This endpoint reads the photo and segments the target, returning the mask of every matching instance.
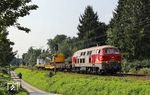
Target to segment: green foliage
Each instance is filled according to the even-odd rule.
[[[111,45],[113,45],[117,47],[121,50],[123,57],[129,60],[137,59],[141,60],[146,58],[146,59],[150,58],[149,52],[147,51],[150,51],[150,47],[149,42],[150,44],[150,39],[149,34],[150,34],[149,30],[150,26],[149,27],[150,19],[150,13],[148,9],[149,9],[150,5],[150,1],[148,0],[119,0],[119,2],[117,8],[114,13],[114,17],[112,19],[110,23],[109,28],[107,31],[107,43]]]
[[[49,70],[48,76],[50,77],[54,76],[54,72],[50,71]]]
[[[8,93],[7,87],[7,83],[14,82],[10,77],[8,74],[9,73],[3,73],[7,71],[7,69],[5,68],[0,68],[0,95],[7,95]],[[25,89],[19,88],[19,92],[18,90],[15,95],[27,95],[27,91],[23,90]]]
[[[133,74],[137,74],[138,71],[134,68],[130,68],[128,73]]]
[[[30,48],[29,48],[28,52],[23,54],[22,56],[23,62],[24,65],[29,66],[34,66],[36,63],[37,58],[39,57],[42,52],[41,49],[33,49],[32,47]]]
[[[80,19],[79,17],[79,22],[80,22],[77,28],[78,28],[79,31],[78,36],[79,37],[74,37],[72,38],[68,37],[65,35],[57,35],[53,38],[55,39],[49,39],[47,45],[48,43],[48,45],[50,49],[50,56],[52,56],[56,53],[55,50],[56,52],[55,48],[57,44],[58,46],[58,52],[60,52],[64,54],[65,55],[65,59],[69,60],[70,62],[70,57],[72,56],[74,52],[80,49],[82,49],[88,47],[94,46],[100,44],[98,45],[102,45],[105,44],[106,36],[106,32],[107,26],[103,23],[98,21],[98,17],[97,13],[94,13],[93,8],[91,6],[87,6],[87,8],[85,10],[83,15],[81,15]]]
[[[29,15],[31,10],[35,10],[39,7],[38,6],[33,4],[34,5],[29,4],[31,3],[31,0],[12,0],[14,1],[8,0],[1,0],[0,5],[0,28],[3,26],[7,27],[12,26],[16,26],[19,30],[23,30],[27,32],[27,33],[31,30],[25,27],[22,27],[17,21],[17,20],[19,17],[23,17],[27,15]]]
[[[138,73],[139,74],[143,74],[150,75],[150,68],[143,68],[139,70]]]
[[[7,33],[6,28],[1,28],[0,26],[0,56],[1,54],[0,59],[0,66],[4,66],[8,65],[9,61],[10,63],[13,58],[15,54],[12,52],[12,45],[14,45],[13,41],[12,43],[8,38],[7,40],[8,32]]]
[[[19,67],[15,66],[10,66],[10,70],[14,71],[14,70]]]
[[[122,71],[126,73],[138,73],[138,69],[139,70],[143,68],[150,68],[150,60],[149,59],[145,59],[141,61],[139,60],[135,60],[131,61],[123,60],[122,63]]]
[[[65,35],[57,35],[53,38],[55,39],[49,39],[47,43],[50,49],[50,54],[52,57],[55,53],[56,55],[56,50],[57,52],[56,48],[57,44],[58,46],[58,51],[63,51],[61,49],[64,42],[67,38],[67,36]]]
[[[26,92],[20,92],[15,95],[28,95],[28,93]]]
[[[4,68],[2,68],[1,71],[3,74],[8,74],[8,71]]]
[[[8,92],[7,91],[5,88],[0,88],[0,95],[7,95]]]
[[[1,0],[0,3],[0,56],[1,54],[0,59],[0,64],[1,66],[8,65],[8,63],[10,63],[14,57],[15,53],[13,52],[12,51],[12,45],[14,45],[13,41],[12,43],[8,38],[7,40],[8,33],[7,28],[11,26],[15,26],[20,30],[26,31],[27,33],[31,30],[25,27],[22,27],[17,21],[19,17],[23,17],[30,14],[30,11],[33,10],[37,9],[39,7],[36,5],[31,5],[31,0],[12,0],[14,1],[10,0]]]
[[[150,92],[149,87],[150,89],[149,81],[145,81],[132,79],[110,76],[109,77],[105,76],[84,75],[80,74],[70,73],[64,73],[56,72],[58,73],[54,76],[52,77],[44,76],[50,71],[32,71],[28,69],[26,69],[20,68],[15,71],[18,72],[22,72],[24,80],[33,85],[41,89],[49,92],[58,93],[65,95],[149,95]]]
[[[6,74],[0,73],[0,95],[7,95],[8,92],[6,88],[7,86],[7,82],[10,81],[10,77]],[[2,72],[1,69],[0,72]]]
[[[25,90],[21,88],[20,87],[19,92],[18,92],[14,95],[28,95],[29,93]]]
[[[72,56],[73,52],[75,52],[77,49],[76,45],[73,43],[75,43],[77,39],[75,37],[71,38],[66,36],[67,35],[57,35],[53,38],[55,39],[49,39],[47,45],[48,43],[48,45],[50,49],[50,56],[52,56],[56,53],[55,50],[55,45],[58,44],[58,53],[62,53],[66,56],[64,57],[67,58],[71,56]]]
[[[99,22],[98,19],[99,21],[97,13],[94,13],[93,8],[91,6],[87,6],[85,10],[83,15],[80,16],[79,21],[80,22],[77,28],[79,32],[78,34],[78,38],[83,41],[84,46],[85,44],[89,44],[85,47],[90,47],[92,45],[97,45],[97,44],[101,45],[105,44],[105,39],[106,41],[105,36],[106,27],[105,23]],[[86,48],[84,47],[86,46],[82,47],[82,48]],[[87,42],[85,41],[89,41],[90,42]],[[91,42],[93,43],[88,43]]]

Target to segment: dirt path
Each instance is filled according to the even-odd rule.
[[[14,71],[11,71],[11,75],[12,79],[21,84],[22,87],[29,92],[29,95],[59,95],[57,94],[48,93],[39,89],[35,87],[34,87],[28,83],[23,80],[21,80],[19,79]]]

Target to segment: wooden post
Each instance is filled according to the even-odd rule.
[[[54,56],[54,72],[56,75],[56,65],[55,58],[55,54]]]

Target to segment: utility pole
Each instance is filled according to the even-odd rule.
[[[17,62],[18,68],[20,64],[19,55],[17,55]]]
[[[54,72],[56,76],[56,64],[55,59],[56,55],[54,55]]]
[[[54,72],[56,75],[56,62],[55,57],[57,57],[58,49],[58,44],[55,44],[55,48],[54,61]]]

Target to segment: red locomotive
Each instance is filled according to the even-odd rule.
[[[94,72],[104,72],[115,73],[121,70],[121,55],[119,49],[116,47],[108,45],[103,45],[105,46],[101,46],[93,47],[89,48],[76,51],[72,57],[72,67],[75,71],[79,71]]]

